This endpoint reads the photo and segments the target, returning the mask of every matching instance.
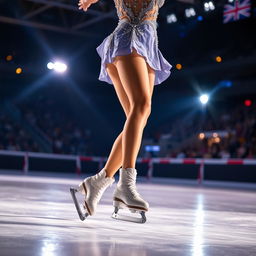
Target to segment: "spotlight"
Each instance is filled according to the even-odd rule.
[[[199,99],[202,104],[204,105],[208,102],[209,98],[210,97],[206,94],[202,94],[204,95],[201,95]]]
[[[204,10],[207,11],[211,11],[215,9],[215,7],[212,1],[208,1],[210,2],[205,2],[204,5]]]
[[[57,72],[62,73],[66,71],[67,67],[68,66],[64,63],[59,61],[55,61],[57,62],[52,63],[54,62],[50,62],[47,64],[47,68],[51,70],[53,69],[54,70]]]
[[[54,68],[56,72],[58,72],[62,73],[66,71],[67,67],[67,65],[65,63],[59,62],[58,61],[54,63]]]
[[[190,9],[185,9],[185,16],[188,18],[196,15],[196,13],[194,9],[195,8],[188,8]]]
[[[51,70],[52,69],[54,68],[54,63],[50,62],[47,64],[47,68]]]
[[[177,18],[175,14],[170,14],[168,15],[167,16],[167,23],[173,23],[177,22]]]

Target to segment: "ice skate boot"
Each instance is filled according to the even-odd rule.
[[[136,182],[137,170],[134,168],[120,168],[119,175],[119,181],[114,192],[113,199],[114,212],[112,215],[113,218],[123,220],[141,223],[146,223],[146,218],[145,213],[149,208],[149,203],[142,199],[140,195],[136,190]],[[136,217],[126,216],[118,214],[119,209],[124,209],[122,208],[127,208],[133,213],[140,212],[141,218]]]
[[[96,212],[96,208],[101,198],[103,193],[106,189],[108,187],[112,185],[115,180],[114,178],[106,177],[106,173],[104,167],[100,172],[93,176],[88,177],[84,181],[79,184],[78,188],[72,188],[71,186],[70,190],[75,206],[79,216],[82,221],[86,219],[89,215],[94,215]],[[77,192],[79,192],[84,195],[85,195],[84,204],[83,203],[84,213],[82,210],[78,202],[76,195]]]

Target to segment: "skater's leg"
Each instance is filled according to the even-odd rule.
[[[120,168],[119,179],[113,195],[113,204],[115,209],[112,215],[113,218],[118,219],[129,220],[142,223],[146,221],[145,213],[149,208],[148,202],[144,200],[136,190],[136,181],[137,171],[135,168],[136,160],[139,150],[144,129],[151,111],[151,103],[154,85],[155,73],[153,69],[149,67],[145,59],[134,51],[131,55],[122,56],[118,56],[115,61],[120,79],[129,99],[130,105],[130,111],[124,126],[122,137],[122,168]],[[126,218],[129,216],[120,216],[118,212],[122,207],[127,207],[133,212],[138,212],[141,214],[141,218]]]
[[[138,55],[135,50],[131,55],[120,56],[116,57],[115,64],[117,68],[120,80],[127,95],[130,103],[130,111],[124,126],[122,137],[122,168],[135,168],[136,159],[138,154],[141,143],[144,128],[147,122],[147,120],[151,112],[151,101],[153,89],[152,88],[152,72],[149,73],[149,69],[144,57]],[[151,76],[151,82],[149,81]]]
[[[130,105],[129,99],[125,91],[120,79],[117,69],[115,65],[111,63],[107,64],[107,71],[112,81],[118,98],[126,116],[127,119],[130,111]],[[104,168],[106,171],[108,177],[113,177],[114,175],[121,165],[122,161],[122,140],[123,130],[118,136],[115,141],[113,145],[109,156]],[[153,69],[147,64],[147,66],[150,88],[150,95],[152,96],[154,85],[155,74]],[[144,123],[144,127],[145,125],[147,123]],[[146,122],[146,119],[143,121]]]
[[[110,154],[104,167],[108,177],[113,177],[114,175],[121,166],[122,160],[122,132],[123,134],[122,130],[121,132],[116,139],[112,147]],[[120,80],[117,70],[114,64],[110,63],[108,64],[107,65],[107,71],[113,83],[116,94],[118,98],[126,116],[126,118],[128,117],[130,109],[130,103],[127,95]]]
[[[70,189],[72,196],[81,220],[84,220],[88,215],[93,215],[95,212],[97,204],[100,199],[102,194],[106,188],[114,182],[114,179],[111,178],[115,173],[122,163],[122,146],[123,130],[117,138],[114,144],[107,162],[104,170],[101,171],[97,174],[86,179],[79,185],[79,189],[77,190],[73,188]],[[115,87],[116,92],[126,115],[127,119],[130,117],[131,105],[130,101],[124,87],[121,82],[117,69],[110,65],[109,74]],[[87,212],[84,216],[77,201],[75,194],[78,190],[84,194],[86,194],[84,207],[87,208]],[[149,93],[151,98],[153,92],[154,82],[154,71],[147,65],[148,76],[149,86]],[[138,202],[140,206],[144,204],[147,209],[148,205],[142,198],[142,202]],[[147,119],[145,118],[142,126],[145,127]],[[120,195],[120,191],[116,190],[118,197]],[[108,178],[105,178],[105,170],[107,173]],[[121,194],[127,194],[123,189]],[[136,56],[136,53],[131,54]],[[145,222],[145,215],[143,219]]]

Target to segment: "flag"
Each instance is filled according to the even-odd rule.
[[[250,0],[236,0],[232,3],[231,3],[224,5],[223,22],[224,23],[225,23],[232,21],[236,21],[245,18],[250,17],[250,14],[251,4]]]

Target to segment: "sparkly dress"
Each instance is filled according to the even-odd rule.
[[[104,81],[110,84],[113,84],[107,72],[106,67],[106,63],[112,63],[116,56],[120,56],[131,54],[133,46],[136,49],[137,53],[143,56],[147,62],[155,71],[155,77],[154,86],[161,83],[168,78],[171,72],[172,65],[164,58],[158,47],[157,24],[157,18],[159,9],[163,6],[165,0],[114,0],[119,20],[117,26],[111,34],[106,37],[100,45],[96,48],[97,52],[101,58],[101,65],[100,74],[98,78],[99,80]]]

